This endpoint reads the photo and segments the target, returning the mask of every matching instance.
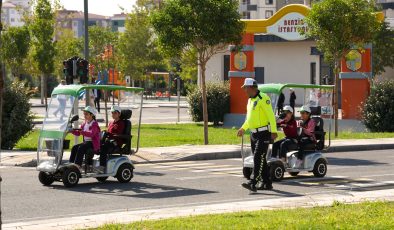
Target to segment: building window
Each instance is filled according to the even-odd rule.
[[[250,4],[250,0],[242,0],[242,4],[245,5],[249,5]]]
[[[10,19],[11,22],[15,22],[15,19],[13,18]]]
[[[10,11],[10,14],[14,14],[14,10],[12,8]]]
[[[310,64],[310,83],[312,84],[316,84],[316,63],[314,62]]]
[[[77,27],[78,23],[79,22],[74,21],[73,24],[74,27]]]
[[[269,18],[272,17],[273,13],[273,11],[271,10],[266,10],[265,13],[265,18]]]
[[[266,5],[272,5],[273,4],[273,0],[266,0],[265,3],[266,1]]]
[[[250,19],[250,12],[242,12],[242,18],[245,19]]]

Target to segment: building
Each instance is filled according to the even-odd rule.
[[[254,34],[254,64],[255,68],[254,77],[260,83],[289,83],[312,84],[333,84],[334,74],[332,67],[324,61],[323,55],[317,50],[315,41],[309,40],[290,41],[273,34],[268,35],[264,34]],[[230,51],[227,50],[222,53],[213,56],[207,64],[206,73],[206,79],[209,81],[218,81],[229,80],[230,60]],[[252,19],[266,18],[262,15],[262,9],[269,10],[258,6],[248,7],[248,13]],[[386,21],[390,22],[394,22],[394,10],[387,7],[394,5],[387,3],[385,11],[386,15]],[[292,4],[305,1],[289,0],[277,0],[272,4],[277,7],[281,7],[285,4]],[[394,78],[394,70],[389,68],[382,75],[383,78]],[[253,0],[241,2],[240,11],[243,3],[253,5]],[[301,103],[302,97],[298,97],[297,103]],[[394,0],[384,0],[385,2],[394,2]],[[256,1],[260,3],[265,1]]]
[[[30,1],[28,0],[11,0],[9,1],[3,2],[2,7],[2,9],[1,20],[4,25],[4,26],[13,27],[23,26],[25,24],[23,20],[24,14],[26,13],[30,13],[31,11]]]
[[[240,0],[240,3],[239,10],[241,14],[243,19],[259,19],[268,18],[270,17],[275,13],[277,9],[275,0]]]
[[[293,40],[276,34],[254,34],[254,77],[260,84],[267,83],[288,83],[311,84],[320,84],[333,83],[334,74],[332,69],[324,60],[324,58],[317,49],[315,41],[302,39]],[[213,56],[207,64],[206,73],[206,77],[208,81],[220,81],[229,80],[230,60],[230,51],[228,50]],[[260,3],[264,2],[263,8],[258,6],[256,12],[250,12],[250,18],[255,19],[265,18],[266,10],[271,10],[276,13],[278,5],[283,6],[285,3],[290,4],[297,3],[297,1],[282,1],[278,0],[273,2],[274,9],[266,6],[266,1],[256,1]],[[299,96],[297,99],[297,104],[301,104],[303,100],[303,92],[296,92]],[[286,103],[288,103],[288,97],[286,94]],[[277,23],[283,23],[283,21]]]
[[[125,23],[127,16],[127,14],[123,13],[119,14],[116,14],[111,17],[111,23],[112,31],[117,32],[124,32],[125,30]]]
[[[81,11],[70,10],[62,9],[64,10],[59,10],[57,13],[57,19],[56,19],[58,27],[65,29],[69,29],[73,31],[75,37],[79,38],[83,36],[84,34],[84,27],[85,29],[84,20],[84,13]],[[111,21],[109,17],[101,15],[93,14],[89,13],[88,18],[89,18],[88,25],[89,26],[94,26],[94,25],[106,28],[111,26]]]

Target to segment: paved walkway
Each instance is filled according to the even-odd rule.
[[[196,160],[206,160],[232,158],[236,158],[242,156],[240,155],[241,145],[184,145],[182,146],[148,148],[141,148],[139,152],[135,155],[130,156],[131,160],[136,163],[161,162]],[[389,149],[394,149],[394,138],[383,138],[379,139],[369,139],[347,140],[333,140],[330,148],[328,152],[359,151]],[[0,165],[7,166],[19,166],[34,167],[36,164],[36,152],[28,151],[21,151],[14,150],[10,151],[1,151],[1,160]],[[68,159],[69,152],[65,152],[64,159]]]

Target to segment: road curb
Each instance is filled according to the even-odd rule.
[[[332,152],[340,152],[359,151],[364,151],[377,150],[381,150],[394,149],[394,143],[390,143],[388,144],[381,144],[363,145],[358,145],[340,146],[334,146],[329,148],[329,150],[323,152],[331,153]]]

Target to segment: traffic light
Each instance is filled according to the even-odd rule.
[[[78,76],[80,80],[80,84],[84,84],[88,83],[89,64],[85,59],[84,59],[81,58],[77,60],[77,76]]]
[[[64,65],[63,72],[65,77],[66,83],[67,85],[72,84],[73,84],[73,78],[72,74],[73,68],[72,63],[69,58],[68,60],[63,61],[63,67]]]
[[[66,84],[73,84],[73,79],[75,78],[79,78],[80,80],[80,84],[84,84],[88,83],[89,63],[85,59],[75,56],[73,57],[68,59],[64,61],[63,62],[63,67],[64,65],[63,72],[66,80]]]

